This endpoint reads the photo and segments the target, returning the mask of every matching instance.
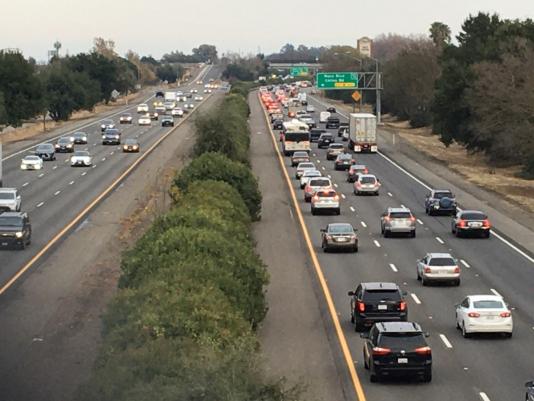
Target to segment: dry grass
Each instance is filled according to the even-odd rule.
[[[386,125],[395,129],[404,140],[421,152],[444,163],[452,170],[463,176],[470,182],[499,194],[502,197],[518,205],[530,213],[534,213],[534,181],[521,179],[515,176],[520,170],[520,166],[515,166],[503,168],[494,168],[489,165],[485,156],[481,154],[472,154],[468,152],[461,146],[455,143],[447,148],[439,140],[437,135],[433,135],[429,128],[420,128],[416,129],[410,128],[408,122],[402,121],[400,122],[387,122]]]

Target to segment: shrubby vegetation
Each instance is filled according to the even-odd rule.
[[[214,134],[205,150],[198,144],[195,150],[196,158],[176,176],[171,193],[174,203],[168,212],[158,217],[148,230],[122,258],[119,290],[104,317],[103,344],[95,364],[92,377],[79,391],[78,400],[123,401],[227,400],[232,401],[298,401],[300,394],[298,388],[286,389],[285,381],[270,381],[265,378],[258,352],[259,345],[254,331],[264,317],[267,309],[264,292],[268,277],[265,267],[255,252],[250,223],[260,215],[261,199],[256,180],[246,162],[249,142],[246,121],[249,110],[244,97],[235,93],[226,96],[219,110],[200,119],[196,126],[199,142]],[[237,133],[225,132],[238,142],[239,150],[227,148],[227,138],[214,132],[217,121],[224,113],[230,113],[234,121],[232,127]],[[211,147],[218,147],[222,152],[213,152]],[[211,130],[208,136],[203,129]]]

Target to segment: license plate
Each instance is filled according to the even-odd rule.
[[[347,242],[348,240],[347,238],[341,237],[342,238],[337,238],[337,241],[340,242]]]
[[[482,226],[482,223],[478,222],[470,222],[469,224],[469,228],[470,227],[478,228]]]
[[[485,319],[489,320],[493,320],[494,318],[495,317],[490,315],[485,317],[487,318]]]
[[[407,364],[408,362],[408,358],[398,358],[398,363],[401,364]]]
[[[387,305],[378,305],[378,310],[387,310]]]

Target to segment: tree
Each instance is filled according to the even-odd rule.
[[[40,82],[35,73],[35,66],[29,63],[20,53],[6,52],[0,51],[0,91],[3,95],[4,102],[3,103],[4,113],[3,123],[9,124],[15,126],[19,126],[24,119],[33,117],[42,110],[42,94]]]
[[[183,76],[184,70],[182,66],[180,65],[165,64],[157,67],[156,72],[157,77],[162,81],[166,81],[170,83],[174,83],[178,79]]]
[[[59,50],[60,50],[62,46],[61,42],[57,41],[55,43],[54,41],[53,48],[54,46],[56,56],[59,56]]]
[[[148,63],[144,63],[138,54],[131,50],[126,53],[126,59],[135,66],[138,73],[137,81],[142,84],[151,84],[156,82],[156,75],[154,69],[154,64]]]
[[[196,56],[199,61],[215,63],[218,59],[217,50],[215,46],[207,44],[203,44],[198,47],[199,48],[194,48],[192,51],[193,55]]]
[[[429,30],[430,32],[430,37],[435,45],[437,47],[441,49],[446,45],[450,44],[451,38],[451,31],[449,26],[443,23],[439,22],[433,22]]]
[[[107,40],[101,37],[94,37],[94,46],[92,50],[93,52],[101,55],[109,59],[113,59],[119,57],[115,50],[115,42],[109,39]]]

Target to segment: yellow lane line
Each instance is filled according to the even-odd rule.
[[[298,218],[304,237],[309,252],[317,275],[326,300],[329,312],[334,325],[339,342],[347,365],[354,389],[359,401],[366,401],[366,399],[360,380],[355,369],[352,356],[349,349],[347,341],[340,324],[332,297],[323,272],[315,251],[299,205],[297,199],[294,189],[282,156],[277,144],[277,141],[268,118],[268,115],[262,103],[258,92],[258,101],[260,102],[273,144],[275,152],[283,171]]]
[[[99,195],[62,229],[35,255],[14,275],[9,280],[9,281],[0,288],[0,296],[4,293],[29,269],[54,245],[71,229],[83,218],[129,174],[162,142],[177,129],[193,114],[197,111],[199,107],[213,95],[213,93],[207,96],[175,126],[162,136],[129,167],[108,187]]]

